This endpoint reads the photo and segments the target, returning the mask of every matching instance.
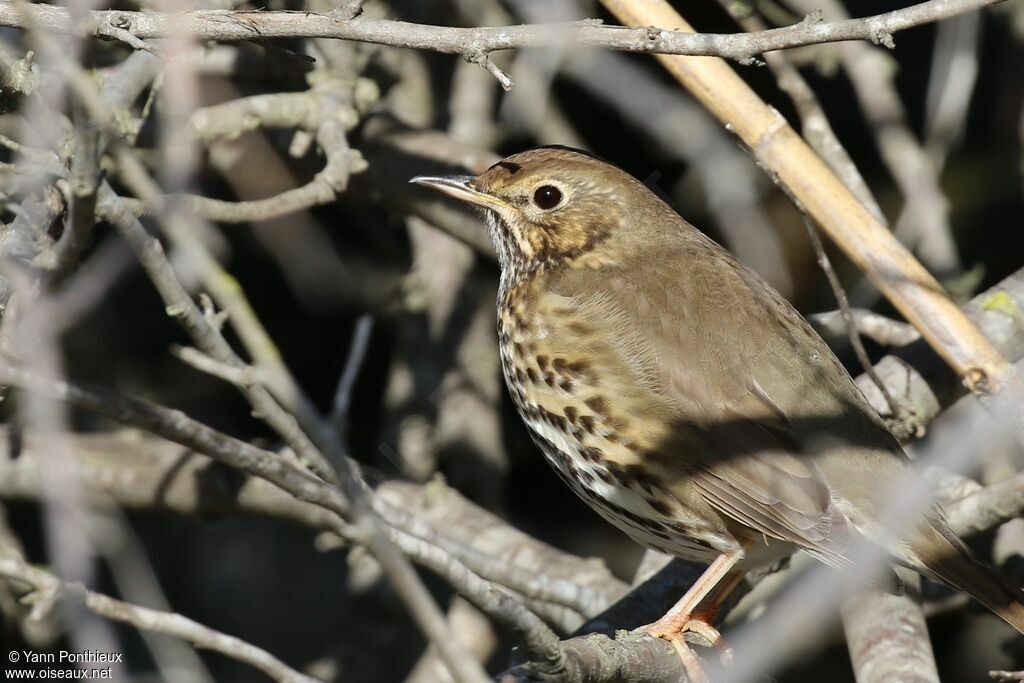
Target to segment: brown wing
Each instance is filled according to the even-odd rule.
[[[840,497],[809,452],[821,453],[821,442],[843,445],[851,432],[871,451],[891,446],[890,439],[825,344],[784,300],[712,242],[701,236],[658,248],[657,253],[633,255],[644,264],[552,274],[548,287],[554,293],[573,300],[580,314],[609,338],[630,339],[622,330],[631,328],[649,348],[637,355],[628,342],[608,351],[630,356],[619,365],[637,364],[637,385],[655,394],[691,433],[681,441],[688,451],[659,454],[682,481],[692,482],[714,508],[759,534],[790,542],[832,565],[848,565],[844,555],[852,533]]]

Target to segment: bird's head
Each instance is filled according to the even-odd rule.
[[[504,269],[530,269],[538,265],[608,260],[613,252],[612,246],[637,225],[650,224],[645,214],[671,212],[653,193],[631,176],[615,166],[579,151],[561,147],[543,147],[522,152],[503,159],[478,176],[417,176],[411,182],[427,186],[486,210],[490,234]]]

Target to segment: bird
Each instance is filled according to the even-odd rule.
[[[696,631],[716,644],[722,639],[713,623],[719,607],[748,571],[775,563],[800,550],[831,567],[857,572],[852,556],[859,542],[881,549],[892,565],[901,565],[967,593],[1024,634],[1024,596],[971,554],[933,503],[909,523],[894,530],[885,514],[897,480],[917,481],[907,455],[828,346],[784,297],[726,250],[681,217],[652,190],[619,167],[581,150],[549,145],[507,156],[477,176],[418,176],[410,180],[481,209],[501,267],[496,321],[503,376],[518,412],[537,446],[563,481],[597,513],[641,545],[709,567],[664,616],[643,630],[672,643],[694,681],[707,678],[682,634]],[[886,585],[892,570],[862,570],[867,585]]]

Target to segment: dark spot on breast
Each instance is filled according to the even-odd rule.
[[[535,443],[544,454],[548,458],[567,470],[572,470],[573,464],[568,455],[565,453],[549,440],[534,432],[530,432]]]
[[[568,393],[572,392],[574,386],[572,381],[567,379],[561,379],[558,384],[559,388]]]
[[[655,522],[641,515],[635,513],[619,505],[606,500],[604,504],[617,515],[631,522],[636,526],[642,528],[650,528]]]
[[[593,331],[591,327],[583,323],[575,321],[568,323],[567,328],[572,332],[579,335],[589,335]]]
[[[620,463],[613,461],[609,461],[606,465],[610,474],[622,485],[628,485],[630,480],[626,473],[625,469]]]
[[[575,424],[579,416],[577,409],[571,406],[567,406],[564,410],[565,415],[568,419],[570,423]]]
[[[531,368],[526,368],[526,375],[531,383],[536,384],[538,380],[537,373]]]
[[[556,379],[553,373],[547,372],[544,376],[544,381],[549,387],[554,388],[556,384]]]
[[[599,448],[593,447],[584,447],[580,449],[581,456],[586,460],[596,463],[601,462],[604,458],[604,453]]]
[[[567,366],[569,373],[575,376],[580,376],[584,374],[589,369],[589,365],[584,361],[574,361]]]
[[[563,358],[556,358],[552,363],[553,369],[558,373],[572,377],[579,377],[585,373],[589,366],[585,361],[576,361],[570,362]]]
[[[536,358],[536,362],[539,368],[542,372],[547,370],[549,362],[548,356],[544,355],[538,355]]]
[[[558,414],[542,408],[541,410],[544,418],[551,425],[567,431],[567,422],[566,418]]]
[[[595,421],[593,416],[580,416],[579,421],[580,425],[585,432],[589,434],[595,434]]]
[[[638,463],[632,463],[623,467],[624,472],[631,480],[645,487],[653,487],[658,485],[658,480],[647,467]]]
[[[607,402],[604,397],[598,396],[585,399],[584,404],[594,412],[601,416],[607,416],[608,412]]]

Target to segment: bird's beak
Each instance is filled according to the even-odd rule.
[[[408,182],[428,187],[459,200],[484,208],[495,210],[507,209],[508,205],[501,200],[477,189],[471,184],[475,177],[466,175],[454,175],[450,176],[416,176]]]

